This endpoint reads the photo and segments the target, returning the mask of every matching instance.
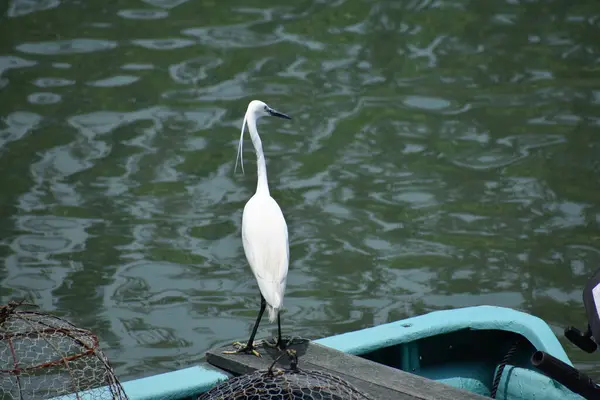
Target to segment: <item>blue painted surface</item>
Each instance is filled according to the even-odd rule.
[[[581,396],[577,395],[548,377],[533,370],[507,365],[504,370],[499,383],[496,398],[498,400],[512,399],[527,400],[584,400]],[[420,375],[438,382],[486,396],[490,396],[490,390],[483,382],[488,381],[492,375],[488,370],[488,366],[475,362],[467,363],[450,363],[430,368]]]
[[[420,373],[420,376],[458,388],[467,390],[484,395],[489,395],[489,388],[483,383],[490,379],[491,375],[488,366],[478,362],[466,362],[464,363],[450,363],[428,368]]]
[[[206,367],[201,366],[197,366],[176,371],[157,375],[126,382],[122,384],[126,393],[131,400],[175,400],[205,392],[220,382],[226,380],[229,376],[218,370],[207,365]]]
[[[359,355],[390,346],[408,343],[427,337],[443,334],[466,328],[486,330],[503,330],[513,332],[524,336],[538,349],[548,353],[570,365],[572,364],[555,335],[544,321],[534,316],[510,309],[490,306],[482,306],[450,310],[438,311],[407,319],[374,327],[315,340],[316,343],[351,354]],[[207,365],[189,368],[122,383],[127,394],[131,400],[175,400],[201,393],[228,378],[226,374]],[[552,380],[534,371],[514,367],[505,369],[501,382],[498,399],[510,398],[571,400],[580,398]],[[422,371],[422,375],[456,387],[460,387],[482,393],[488,390],[482,383],[485,379],[482,368],[466,364],[456,365],[448,364]],[[400,360],[403,367],[418,363],[418,352],[415,346],[414,352],[410,351],[405,355],[406,360]],[[60,400],[75,400],[75,396],[62,396]],[[539,397],[541,392],[547,397]]]
[[[505,399],[549,400],[584,400],[584,398],[572,392],[565,387],[544,375],[528,369],[507,365],[504,370],[502,376],[498,389],[496,399],[500,400]]]
[[[315,340],[316,343],[333,348],[346,353],[357,355],[364,354],[381,348],[414,341],[423,338],[451,332],[465,328],[495,330],[504,330],[520,334],[529,340],[538,350],[542,350],[570,365],[572,364],[558,340],[549,327],[543,320],[529,314],[506,308],[491,306],[479,306],[450,310],[436,311],[427,314],[373,327]]]
[[[208,365],[200,365],[175,371],[129,381],[122,383],[123,388],[130,400],[178,400],[190,396],[197,395],[208,390],[220,382],[230,378],[228,375]],[[107,395],[102,396],[97,393],[102,391],[106,392],[109,390],[105,387],[88,391],[80,395],[82,400],[88,399],[107,398]],[[76,395],[56,397],[52,400],[76,400]]]

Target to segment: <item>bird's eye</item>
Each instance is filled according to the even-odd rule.
[[[265,104],[264,109],[264,111],[268,112],[268,108]]]

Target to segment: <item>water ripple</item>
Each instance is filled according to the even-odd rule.
[[[102,87],[119,87],[129,85],[139,80],[141,78],[137,76],[125,75],[120,75],[116,76],[86,83],[91,86]]]
[[[117,47],[117,42],[97,39],[74,39],[70,40],[52,41],[47,42],[25,43],[16,46],[16,49],[22,52],[30,54],[48,55],[69,54],[78,54],[109,50],[113,49]]]
[[[235,100],[243,97],[248,93],[245,89],[247,85],[247,73],[241,73],[228,80],[218,83],[218,84],[202,88],[175,90],[168,91],[162,94],[163,98],[171,100],[177,100],[183,102],[210,101],[221,100]]]
[[[7,11],[7,15],[12,18],[24,16],[31,13],[47,10],[58,7],[60,4],[60,0],[11,0],[9,7]]]
[[[560,144],[565,142],[565,137],[558,135],[523,134],[518,136],[507,136],[496,141],[496,146],[483,151],[478,143],[473,143],[469,151],[467,146],[463,146],[465,150],[453,157],[452,163],[458,166],[479,170],[481,170],[504,167],[527,157],[531,151],[540,148]]]
[[[227,26],[185,29],[182,33],[195,37],[199,43],[205,46],[221,49],[226,48],[248,48],[263,47],[275,44],[284,40],[280,36],[273,34],[253,32],[248,25],[234,25]]]
[[[189,0],[141,0],[144,2],[150,5],[152,5],[158,7],[167,9],[171,9],[183,4],[187,2]]]
[[[40,93],[33,93],[28,96],[28,101],[32,104],[41,104],[39,105],[48,104],[53,104],[57,103],[61,101],[61,97],[59,94],[47,92]]]
[[[149,20],[162,19],[168,17],[169,13],[167,11],[161,10],[137,9],[131,9],[127,10],[119,10],[117,14],[123,18],[139,20]]]
[[[149,49],[158,50],[170,50],[182,48],[190,46],[195,44],[195,41],[187,39],[175,38],[170,38],[166,39],[141,39],[133,40],[132,43],[139,46]]]
[[[10,69],[16,69],[33,66],[37,64],[37,62],[32,60],[27,60],[19,57],[13,56],[0,56],[0,75],[6,71]]]
[[[73,85],[75,81],[67,79],[59,78],[53,78],[49,77],[47,78],[40,78],[36,79],[33,83],[37,86],[43,88],[57,87],[61,87]]]
[[[175,82],[183,84],[194,84],[201,80],[206,79],[211,71],[224,63],[221,59],[210,57],[197,57],[177,64],[170,65],[169,70],[171,77]]]
[[[4,147],[6,143],[18,140],[24,137],[29,132],[35,128],[43,119],[41,115],[29,112],[14,112],[7,115],[3,120],[4,126],[0,131],[0,148]]]

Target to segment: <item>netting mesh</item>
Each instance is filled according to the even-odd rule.
[[[0,306],[0,400],[17,399],[21,400],[38,399],[49,399],[69,394],[71,399],[123,399],[127,398],[107,359],[99,347],[98,338],[92,332],[78,328],[66,321],[54,316],[39,312],[17,309],[22,304],[13,302],[5,306]]]
[[[288,370],[273,370],[273,366],[267,370],[262,370],[232,378],[223,382],[197,398],[197,400],[285,400],[370,400],[367,396],[361,393],[348,382],[336,376],[322,371],[297,369],[296,362],[292,362],[292,368]]]

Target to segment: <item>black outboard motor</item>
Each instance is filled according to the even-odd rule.
[[[531,358],[532,364],[542,372],[549,377],[564,385],[565,387],[589,400],[600,400],[600,386],[596,385],[588,376],[560,360],[542,351],[536,351]],[[565,329],[565,336],[574,344],[586,352],[592,353],[597,350],[597,343],[600,338],[600,269],[596,273],[587,283],[583,293],[583,299],[588,321],[588,325],[584,333],[573,327],[569,327]]]

